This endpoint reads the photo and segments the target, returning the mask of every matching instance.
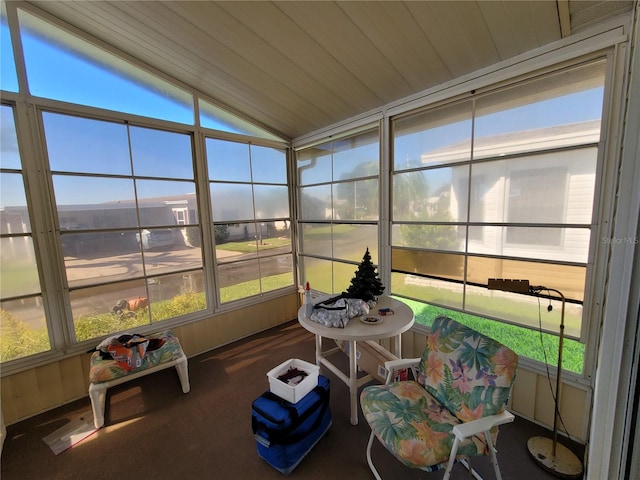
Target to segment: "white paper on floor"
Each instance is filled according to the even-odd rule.
[[[98,430],[94,427],[93,414],[89,411],[76,418],[73,419],[67,424],[48,435],[43,437],[43,441],[49,446],[55,455],[57,455],[72,447],[85,439]]]

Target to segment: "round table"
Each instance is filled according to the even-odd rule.
[[[349,320],[345,328],[327,327],[308,318],[308,309],[306,305],[302,305],[298,312],[298,322],[307,330],[314,334],[316,338],[316,362],[318,366],[324,365],[343,381],[350,388],[351,412],[350,424],[357,425],[358,421],[358,412],[357,393],[359,386],[371,380],[370,375],[357,379],[357,368],[356,341],[378,340],[385,338],[396,337],[395,352],[397,356],[401,358],[401,334],[411,328],[415,320],[412,310],[405,304],[393,298],[382,296],[370,313],[378,315],[378,309],[389,308],[395,313],[391,315],[381,316],[383,322],[375,324],[364,324],[359,316]],[[322,338],[341,340],[348,342],[349,367],[349,376],[345,375],[341,370],[330,361],[327,357],[337,351],[338,347],[322,352]]]

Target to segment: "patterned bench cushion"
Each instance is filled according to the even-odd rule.
[[[410,467],[435,470],[446,466],[454,439],[452,428],[461,422],[418,383],[413,381],[405,381],[384,385],[367,387],[361,394],[361,406],[364,414],[380,442],[403,463]],[[475,436],[462,441],[457,454],[462,456],[487,455],[487,446],[482,436]],[[492,441],[497,440],[497,427],[492,432]]]
[[[182,355],[182,349],[177,338],[173,334],[170,330],[157,333],[146,336],[146,338],[161,338],[165,340],[164,344],[158,349],[150,352],[146,352],[140,367],[127,371],[123,368],[113,359],[103,360],[97,351],[92,354],[90,362],[90,370],[89,379],[91,383],[100,383],[113,380],[128,375],[153,367],[157,365],[177,359]]]

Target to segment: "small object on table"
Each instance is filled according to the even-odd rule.
[[[305,314],[307,317],[311,316],[314,307],[311,300],[311,295],[310,284],[307,280],[305,287],[304,296],[304,300]]]
[[[392,315],[394,314],[394,311],[392,309],[388,308],[383,308],[378,310],[379,314],[383,316]]]
[[[368,316],[363,316],[361,317],[361,321],[365,324],[373,325],[381,323],[383,320],[380,316],[374,315],[366,315]]]

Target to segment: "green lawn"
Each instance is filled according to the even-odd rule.
[[[343,224],[338,224],[328,225],[330,224],[323,226],[315,226],[310,230],[305,232],[305,238],[310,239],[325,239],[330,242],[332,235],[345,234],[351,232],[357,227],[353,225]]]
[[[2,260],[3,264],[0,273],[0,284],[14,292],[26,292],[37,291],[40,287],[38,273],[34,263],[14,258],[7,260],[4,257]]]
[[[557,336],[528,329],[487,319],[477,316],[434,306],[424,303],[401,298],[401,300],[412,308],[418,324],[429,326],[438,315],[445,315],[482,333],[502,343],[515,351],[518,355],[536,360],[553,366],[557,366],[558,348],[559,339]],[[563,346],[563,369],[580,374],[583,370],[585,346],[577,341],[565,338]]]
[[[555,366],[557,362],[558,340],[557,336],[487,319],[477,316],[430,305],[426,303],[400,298],[413,309],[417,324],[429,326],[438,315],[446,315],[508,346],[521,356],[529,358]],[[46,329],[33,330],[18,319],[3,311],[2,320],[2,361],[21,357],[49,349]],[[110,314],[102,314],[75,319],[77,339],[83,340],[146,324],[149,319],[135,317],[123,319],[121,324],[114,324],[114,316]],[[206,308],[204,293],[179,296],[172,300],[158,303],[153,305],[156,321]],[[571,339],[565,339],[563,353],[563,368],[571,372],[582,373],[585,345]],[[259,280],[253,280],[220,289],[223,303],[257,294],[260,290]],[[262,279],[262,291],[270,291],[291,285],[292,275],[288,273],[273,276]]]
[[[260,281],[256,279],[236,284],[228,287],[224,287],[220,289],[221,302],[224,303],[243,298],[260,293]],[[262,290],[265,292],[274,290],[292,285],[293,277],[291,273],[286,273],[262,278]]]
[[[244,240],[246,241],[233,242],[229,242],[216,245],[216,249],[228,251],[233,251],[243,253],[254,253],[256,250],[256,240]],[[291,245],[291,239],[284,237],[276,237],[274,238],[263,239],[263,244],[257,243],[258,250],[266,250]]]

